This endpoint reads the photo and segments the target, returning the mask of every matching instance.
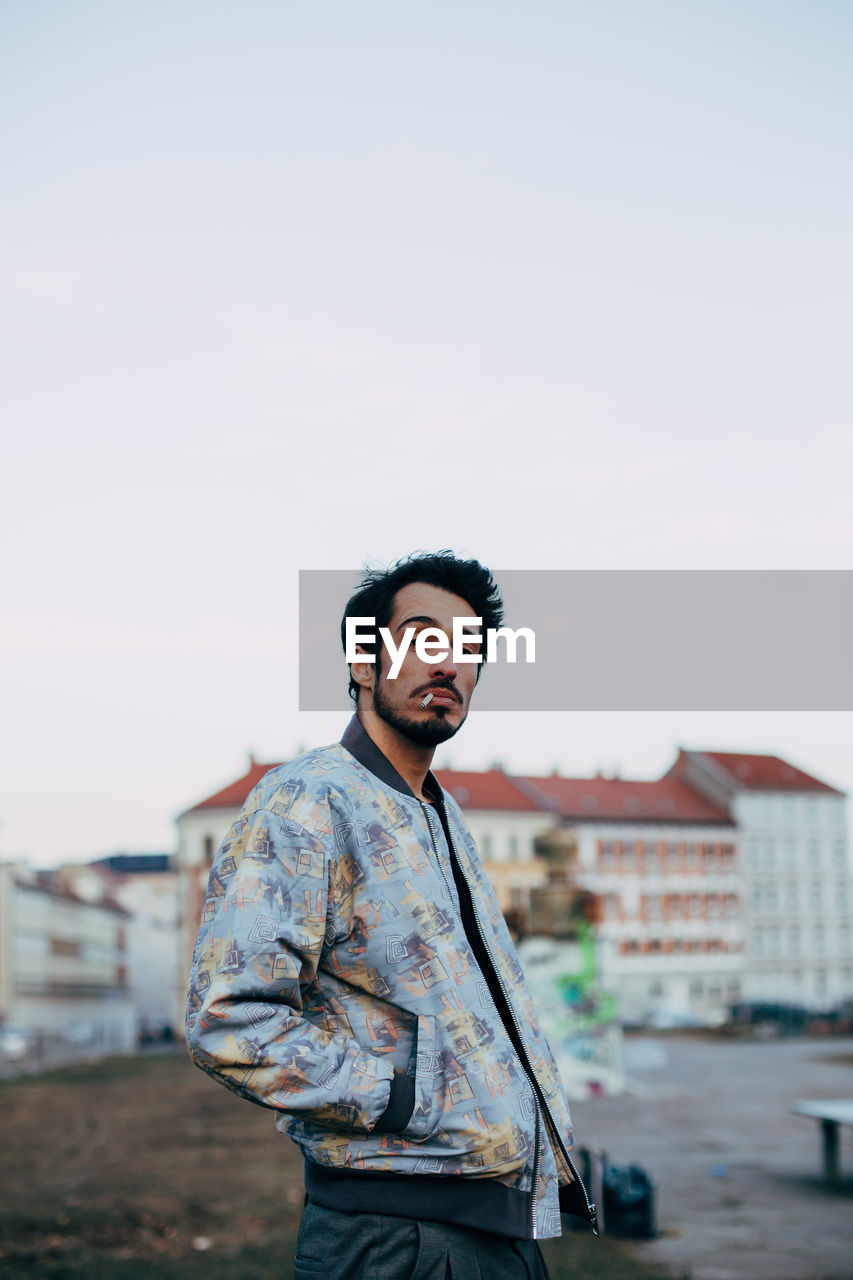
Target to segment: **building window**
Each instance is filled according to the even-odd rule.
[[[810,890],[810,905],[812,909],[820,910],[822,906],[822,887],[820,881],[813,881]]]
[[[776,856],[776,849],[773,841],[766,841],[764,848],[764,867],[769,870],[775,868]]]
[[[786,867],[790,870],[794,868],[796,864],[796,847],[793,839],[788,838],[785,842],[784,847],[785,863]]]
[[[483,858],[487,860],[491,858],[492,848],[491,834],[483,834],[480,841],[480,845]]]
[[[834,865],[838,868],[844,868],[846,864],[846,857],[844,845],[842,841],[836,841],[833,848],[833,859]]]
[[[818,841],[813,839],[809,841],[808,850],[808,865],[811,870],[817,870],[820,864],[819,847]]]
[[[788,937],[789,951],[793,953],[798,953],[800,946],[800,937],[799,928],[796,926],[792,926],[789,931]]]
[[[824,931],[822,926],[816,925],[813,930],[812,936],[814,952],[822,953],[824,949]]]
[[[799,902],[798,885],[793,881],[788,883],[786,894],[786,901],[788,909],[795,910],[798,908]]]
[[[764,939],[762,930],[756,928],[752,933],[751,941],[753,953],[760,956],[763,952]]]
[[[778,908],[778,893],[775,884],[771,884],[766,887],[765,894],[765,909],[769,911],[776,911]]]
[[[508,841],[508,849],[510,858],[514,859],[518,857],[519,842],[516,834],[510,834]]]
[[[213,837],[209,834],[204,836],[203,844],[204,850],[204,858],[207,863],[211,863],[214,856],[214,844]]]
[[[50,937],[50,954],[65,958],[79,958],[82,953],[82,945],[79,939],[72,939],[66,938]]]
[[[836,907],[841,910],[846,910],[848,905],[848,890],[846,881],[839,881],[836,886],[835,901]]]
[[[750,909],[755,912],[761,910],[762,895],[760,886],[756,884],[753,884],[750,890]]]

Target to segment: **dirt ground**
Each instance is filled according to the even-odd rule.
[[[283,1280],[292,1273],[295,1233],[303,1202],[301,1158],[293,1144],[275,1131],[272,1113],[236,1097],[206,1077],[184,1057],[139,1056],[72,1068],[0,1084],[0,1275],[105,1280]],[[637,1260],[616,1241],[594,1239],[587,1228],[543,1245],[555,1280],[662,1280],[657,1266]]]
[[[291,1272],[295,1233],[303,1201],[301,1160],[294,1146],[274,1130],[272,1113],[229,1094],[180,1056],[120,1058],[0,1084],[0,1275],[87,1278],[95,1280],[285,1280]],[[645,1164],[657,1182],[659,1239],[627,1247],[613,1239],[594,1240],[585,1228],[543,1245],[553,1280],[659,1280],[666,1274],[698,1280],[850,1280],[853,1275],[853,1132],[842,1133],[842,1183],[831,1191],[822,1180],[818,1125],[789,1111],[798,1097],[853,1097],[853,1041],[731,1042],[679,1034],[626,1041],[632,1093],[572,1104],[578,1141],[605,1148],[615,1162]]]

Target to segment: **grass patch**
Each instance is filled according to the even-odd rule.
[[[172,1057],[124,1057],[75,1066],[4,1084],[0,1088],[4,1138],[0,1152],[0,1275],[99,1280],[260,1280],[291,1275],[296,1231],[303,1203],[302,1160],[295,1146],[275,1131],[273,1114],[231,1095],[180,1055]],[[621,1241],[593,1238],[588,1231],[568,1232],[560,1239],[542,1244],[554,1280],[660,1280],[664,1273],[636,1259]]]

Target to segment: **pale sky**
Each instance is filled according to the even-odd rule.
[[[4,177],[0,277],[3,426],[3,661],[0,858],[23,856],[40,865],[114,851],[174,848],[174,815],[245,771],[248,751],[270,761],[339,737],[347,717],[297,712],[296,591],[299,568],[342,568],[446,546],[500,568],[853,568],[851,379],[851,6],[840,2],[494,3],[144,3],[6,0],[0,11],[0,156]],[[845,790],[853,789],[853,713],[790,714],[473,715],[435,763],[583,773],[619,767],[623,776],[656,777],[681,745],[775,752]]]

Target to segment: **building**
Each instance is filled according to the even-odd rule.
[[[775,756],[681,749],[667,776],[680,781],[730,815],[740,833],[743,856],[744,912],[747,946],[744,998],[754,1001],[792,1003],[820,1011],[853,998],[853,899],[844,793]]]
[[[480,772],[465,772],[437,769],[436,775],[442,787],[451,794],[463,811],[502,909],[505,913],[511,910],[524,914],[528,911],[531,891],[545,883],[547,867],[536,853],[536,840],[554,825],[553,814],[540,800],[498,767]]]
[[[576,848],[573,876],[578,886],[593,895],[601,986],[617,994],[621,1016],[626,1023],[721,1018],[726,1005],[741,997],[744,976],[745,948],[738,834],[729,814],[676,780],[638,781],[598,776],[590,779],[565,778],[555,774],[548,777],[527,777],[522,782],[557,822],[556,832],[539,844],[545,854],[563,839]]]
[[[127,956],[128,912],[116,902],[90,902],[78,896],[53,873],[31,871],[21,864],[4,864],[0,866],[0,1026],[23,1046],[20,1064],[28,1069],[57,1065],[77,1057],[129,1051],[135,1046],[135,1027],[129,993]]]
[[[513,776],[497,767],[482,771],[437,770],[438,779],[462,807],[504,911],[528,916],[531,896],[546,887],[548,840],[569,840],[576,849],[572,871],[578,887],[591,896],[601,989],[616,993],[623,1021],[665,1025],[722,1018],[728,1005],[743,1000],[774,1000],[825,1008],[853,997],[853,917],[844,794],[773,756],[681,751],[670,771],[658,780]],[[250,760],[246,774],[180,815],[177,857],[184,988],[212,858],[249,792],[273,765]]]
[[[79,896],[91,901],[109,900],[117,903],[128,912],[127,933],[127,963],[129,996],[132,1003],[137,1036],[144,1041],[172,1034],[176,1004],[179,997],[179,967],[176,877],[169,854],[116,853],[82,865],[67,865],[60,870],[64,879]]]

